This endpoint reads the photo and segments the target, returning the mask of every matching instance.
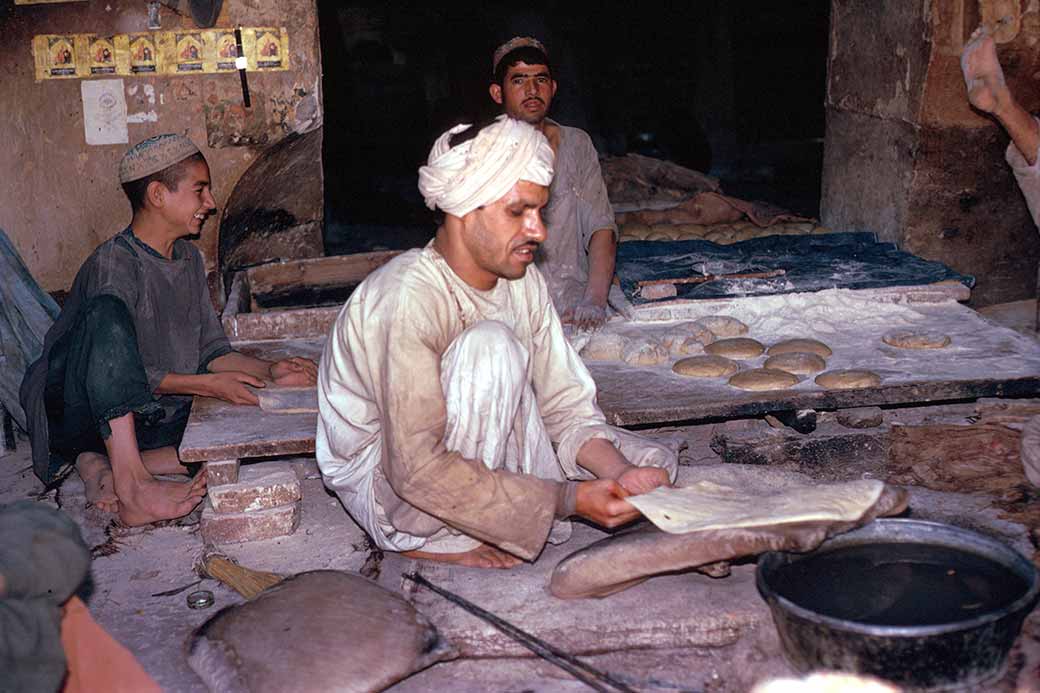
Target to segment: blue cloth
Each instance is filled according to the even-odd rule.
[[[665,242],[657,241],[638,241],[622,243],[618,247],[616,272],[626,296],[635,304],[652,303],[637,293],[638,281],[684,278],[707,274],[757,273],[780,269],[787,271],[785,275],[767,279],[719,280],[698,284],[676,284],[678,299],[718,298],[817,291],[835,288],[856,289],[924,285],[945,280],[955,280],[974,287],[974,277],[957,273],[941,263],[926,260],[898,249],[895,244],[878,242],[872,233],[848,232],[798,236],[767,236],[729,245],[721,245],[701,240]]]
[[[18,396],[20,384],[29,365],[41,355],[45,334],[58,315],[60,310],[54,300],[37,285],[4,231],[0,228],[0,401],[22,429],[26,429],[26,417]]]

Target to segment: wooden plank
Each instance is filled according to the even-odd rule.
[[[285,287],[308,286],[346,285],[359,283],[370,273],[404,251],[392,250],[337,256],[333,256],[267,264],[250,268],[247,272],[250,290],[254,294],[273,293]]]

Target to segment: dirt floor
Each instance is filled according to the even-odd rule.
[[[406,594],[463,656],[438,664],[394,686],[394,691],[576,691],[588,688],[551,664],[533,657],[502,634],[430,592],[409,590],[402,575],[417,568],[428,578],[603,669],[640,691],[748,691],[757,681],[795,674],[784,660],[768,609],[755,590],[753,564],[737,565],[728,577],[716,579],[693,573],[659,577],[603,600],[562,601],[549,596],[546,587],[550,571],[564,555],[605,535],[592,527],[577,524],[571,541],[548,549],[537,562],[505,573],[422,564],[393,555],[373,555],[362,533],[323,487],[314,460],[303,458],[290,463],[303,485],[302,524],[293,536],[219,548],[246,567],[286,574],[319,569],[358,571],[365,565],[384,587]],[[237,593],[214,579],[203,580],[197,587],[214,591],[216,606],[206,610],[188,609],[184,593],[158,595],[199,582],[194,566],[204,549],[195,516],[166,526],[122,530],[108,516],[86,505],[81,482],[72,474],[58,490],[41,495],[42,486],[31,473],[28,442],[21,437],[17,451],[0,458],[0,503],[27,497],[62,508],[78,522],[94,555],[91,578],[81,591],[96,619],[132,651],[165,691],[205,691],[205,686],[187,664],[184,647],[192,631],[222,607],[244,601]],[[911,516],[970,525],[1028,553],[1031,547],[1024,527],[1000,520],[986,498],[913,489]],[[1004,675],[981,691],[1040,691],[1040,614],[1029,618]]]

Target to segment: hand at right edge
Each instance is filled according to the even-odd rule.
[[[612,528],[628,523],[640,517],[640,512],[623,499],[630,494],[614,479],[598,479],[598,480],[579,482],[576,493],[575,506],[576,514],[606,528]]]
[[[258,405],[259,401],[257,395],[246,386],[262,388],[266,385],[263,380],[252,375],[239,371],[224,371],[204,375],[205,381],[204,389],[207,396],[217,398],[235,404]]]

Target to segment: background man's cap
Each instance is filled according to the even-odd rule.
[[[492,73],[494,74],[501,60],[510,52],[518,48],[525,47],[532,47],[537,49],[543,53],[548,57],[548,52],[543,44],[538,40],[532,37],[525,37],[517,36],[504,43],[496,49],[493,55],[493,62]]]
[[[119,164],[119,179],[121,184],[140,179],[163,170],[201,151],[188,137],[177,134],[162,134],[143,140],[126,152]]]

